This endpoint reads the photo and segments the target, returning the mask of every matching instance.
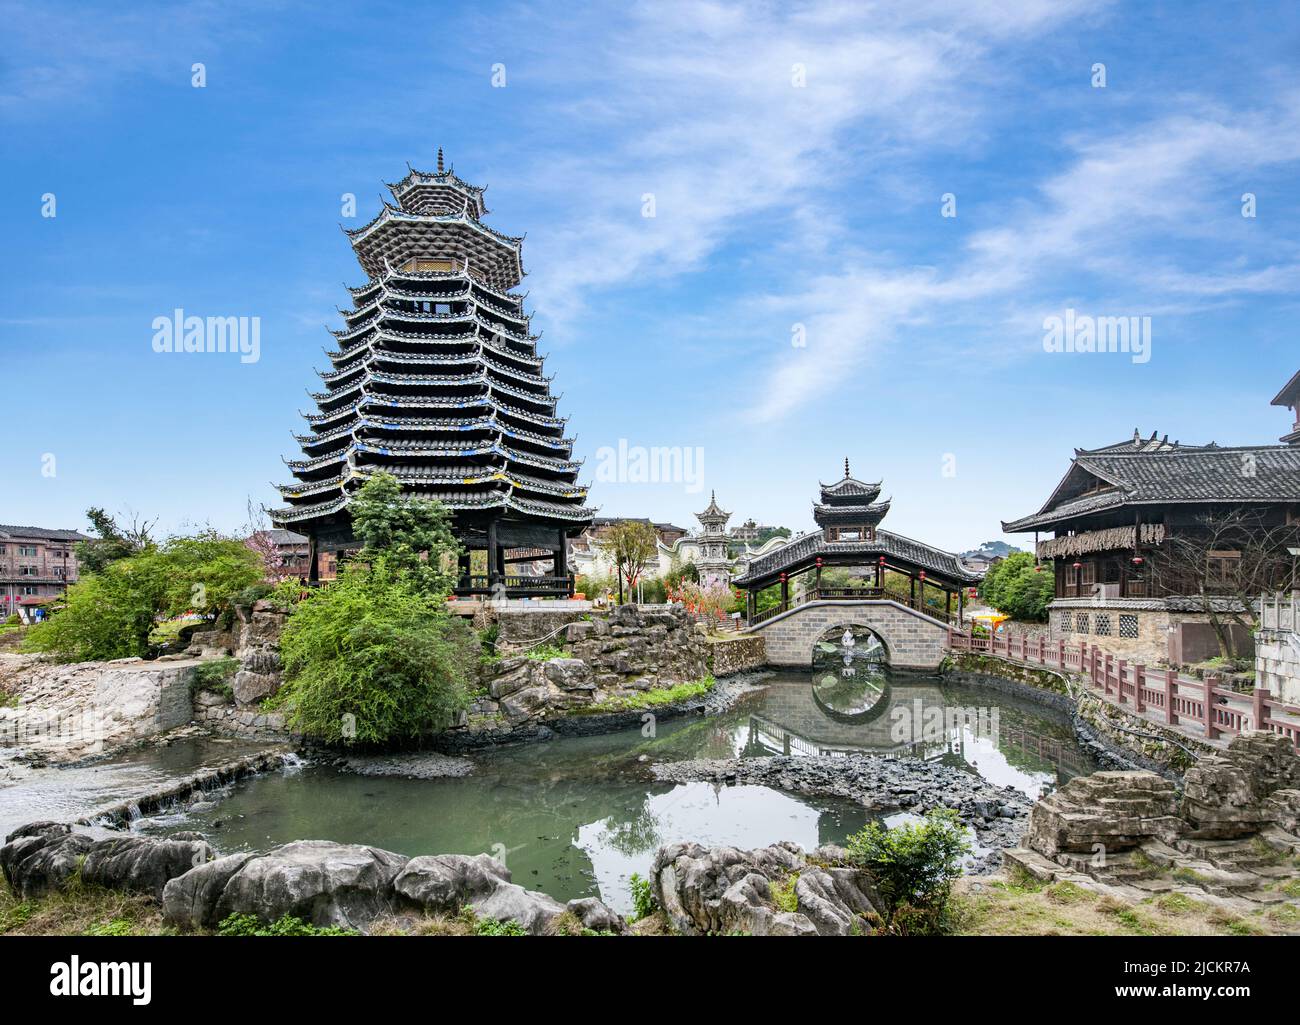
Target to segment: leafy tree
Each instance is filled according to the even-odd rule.
[[[987,604],[1016,620],[1042,622],[1048,619],[1047,607],[1054,595],[1054,579],[1051,571],[1037,571],[1035,555],[1027,552],[1017,552],[991,566],[980,586],[980,595]]]
[[[920,823],[906,823],[893,828],[874,821],[846,840],[847,857],[871,872],[889,916],[888,926],[895,932],[917,934],[936,934],[944,931],[948,921],[948,905],[952,883],[961,873],[961,858],[971,849],[955,811],[948,809],[934,809]]]
[[[427,593],[444,595],[450,592],[455,583],[455,558],[461,548],[451,528],[450,512],[440,502],[404,496],[397,478],[387,473],[377,473],[370,477],[352,498],[349,505],[354,536],[363,543],[357,559],[365,561],[382,555],[391,566],[407,571]]]
[[[656,555],[658,538],[653,528],[648,524],[630,520],[625,520],[611,525],[595,544],[615,566],[619,587],[619,601],[623,602],[623,580],[627,581],[629,589],[634,588],[645,564]]]
[[[227,612],[238,594],[262,577],[256,555],[240,542],[207,530],[195,536],[170,538],[158,547],[151,542],[133,555],[112,559],[71,586],[51,618],[30,630],[27,649],[46,653],[60,661],[85,661],[144,656],[150,652],[149,636],[158,620],[194,611],[218,616]]]

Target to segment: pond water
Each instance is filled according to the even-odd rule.
[[[659,783],[650,780],[645,761],[860,752],[941,760],[1036,797],[1076,774],[1093,771],[1063,715],[990,689],[948,685],[937,679],[893,675],[874,667],[845,676],[832,668],[814,673],[778,673],[722,716],[663,721],[646,737],[642,730],[506,747],[474,754],[474,775],[462,778],[423,780],[355,775],[332,766],[311,764],[238,782],[212,810],[140,820],[134,828],[160,836],[180,829],[200,829],[223,854],[310,838],[369,844],[411,855],[434,853],[490,853],[504,860],[518,883],[564,900],[596,894],[621,913],[630,910],[630,874],[646,875],[656,847],[680,839],[750,848],[788,839],[806,848],[843,840],[864,825],[868,816],[854,803],[792,796],[765,787]]]

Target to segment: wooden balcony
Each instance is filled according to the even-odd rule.
[[[540,597],[557,598],[569,598],[574,592],[575,576],[535,576],[511,574],[489,576],[488,574],[460,576],[454,591],[457,596],[498,596],[506,598]]]

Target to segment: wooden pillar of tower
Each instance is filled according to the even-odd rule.
[[[789,582],[788,577],[784,576],[781,580],[781,586],[780,595],[781,607],[783,611],[789,608]]]
[[[882,585],[882,566],[878,561],[875,567],[875,588],[880,589]]]
[[[756,614],[757,610],[756,592],[753,590],[746,591],[746,606],[747,620],[752,620]]]
[[[917,608],[916,586],[917,580],[915,574],[909,574],[910,600],[912,608]]]
[[[488,584],[489,590],[497,583],[503,568],[500,562],[500,558],[504,553],[498,548],[497,527],[497,520],[493,519],[488,522],[487,535],[487,562]]]
[[[952,591],[945,589],[945,617],[949,620],[951,617],[951,607]]]
[[[319,582],[319,550],[316,536],[313,532],[309,537],[308,568],[308,581],[312,583]]]
[[[468,588],[472,585],[470,579],[472,573],[471,554],[467,549],[459,554],[457,562],[458,567],[456,589]]]
[[[567,537],[564,530],[560,529],[558,533],[558,546],[555,550],[553,564],[553,575],[557,578],[562,580],[568,577],[567,555]],[[565,590],[566,596],[571,596],[573,588],[566,586]]]

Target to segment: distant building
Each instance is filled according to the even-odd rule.
[[[732,573],[742,572],[750,560],[767,554],[787,544],[788,538],[777,535],[756,546],[742,541],[739,552],[727,552],[728,541],[737,541],[724,532],[720,537],[706,538],[704,533],[690,531],[672,523],[656,521],[643,517],[595,517],[591,525],[570,542],[570,564],[576,573],[586,576],[605,577],[613,575],[613,566],[599,548],[599,541],[612,525],[629,520],[647,524],[654,528],[658,540],[656,554],[643,566],[643,575],[648,578],[665,576],[676,565],[694,563],[704,569],[705,548],[714,548],[720,540],[724,553],[721,558]],[[759,527],[760,532],[771,528]],[[710,556],[716,562],[717,554]]]
[[[706,509],[696,515],[702,526],[702,532],[699,538],[700,552],[696,562],[699,572],[701,586],[705,588],[726,587],[730,580],[726,524],[731,514],[717,505],[715,493],[711,493],[711,501]]]
[[[28,623],[42,617],[41,609],[53,599],[65,593],[69,584],[76,582],[79,573],[74,544],[90,538],[74,530],[51,529],[0,524],[0,615],[6,618],[15,613]]]
[[[268,558],[267,579],[306,578],[310,571],[310,538],[286,529],[274,528],[256,532],[249,540],[251,546]],[[337,575],[337,552],[323,550],[319,555],[319,574],[321,579],[334,579]]]

